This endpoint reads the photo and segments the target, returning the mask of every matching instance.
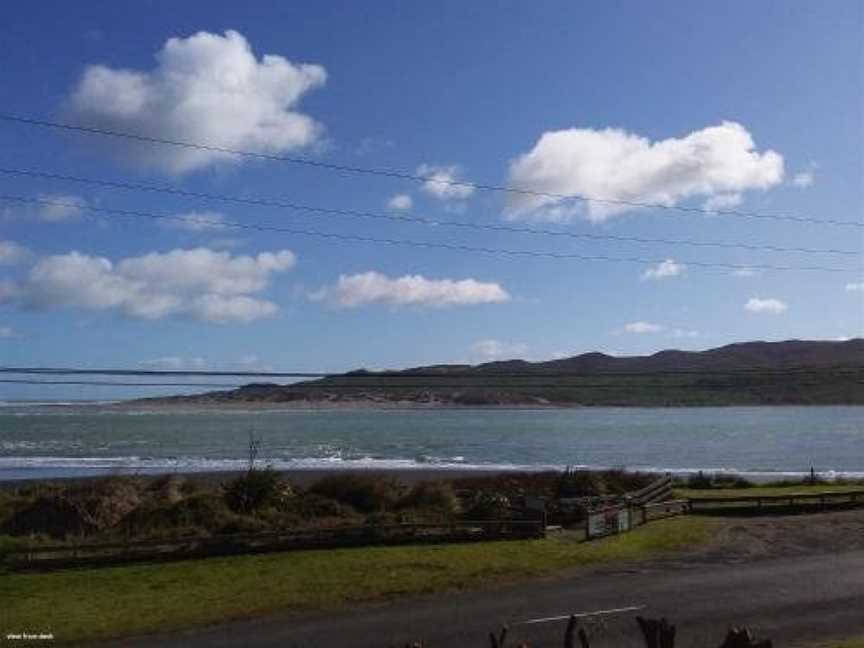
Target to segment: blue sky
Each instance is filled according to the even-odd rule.
[[[6,3],[0,11],[2,112],[316,160],[563,194],[861,222],[864,204],[862,4],[789,2],[297,3],[85,3]],[[541,359],[596,350],[630,355],[668,348],[700,349],[751,339],[838,338],[864,335],[864,281],[860,256],[636,243],[426,226],[398,221],[399,215],[587,234],[863,251],[864,228],[657,209],[618,209],[575,202],[529,200],[507,194],[177,150],[0,122],[0,166],[392,215],[392,220],[336,217],[0,174],[0,191],[63,205],[4,203],[0,209],[0,354],[3,364],[338,370],[522,357]],[[220,220],[370,237],[571,254],[656,259],[655,265],[479,254],[215,227]],[[695,267],[697,262],[842,267],[849,273],[760,271],[749,273]],[[0,397],[110,396],[114,391],[5,387]],[[188,219],[162,223],[142,218],[95,217],[86,207],[134,210]]]

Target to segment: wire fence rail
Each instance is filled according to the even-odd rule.
[[[687,498],[689,512],[698,513],[723,512],[731,510],[738,511],[746,510],[759,512],[763,510],[778,509],[801,509],[805,510],[852,507],[864,505],[864,489],[853,489],[844,491],[801,492],[795,493],[751,495],[737,495],[728,497],[716,496],[704,496]]]
[[[202,536],[185,536],[103,543],[72,542],[50,545],[37,545],[6,552],[2,563],[11,570],[43,570],[82,566],[97,566],[144,561],[177,560],[183,559],[296,550],[387,545],[535,539],[545,537],[546,527],[542,520],[484,520],[434,524],[416,523],[338,527]]]

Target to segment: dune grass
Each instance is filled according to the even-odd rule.
[[[0,617],[0,637],[9,632],[52,632],[59,641],[95,639],[163,631],[280,611],[326,609],[352,603],[415,594],[470,588],[610,562],[643,558],[700,544],[710,539],[714,521],[687,517],[654,522],[625,535],[584,543],[579,534],[566,532],[540,540],[511,541],[427,546],[380,547],[308,551],[93,569],[69,570],[47,573],[13,573],[0,575],[0,597],[4,609]]]

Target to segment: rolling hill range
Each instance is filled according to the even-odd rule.
[[[738,343],[703,351],[664,350],[649,356],[616,357],[596,352],[543,362],[512,360],[473,365],[434,365],[395,371],[357,371],[294,384],[254,383],[232,390],[145,400],[152,403],[177,404],[346,404],[442,406],[626,406],[761,405],[797,404],[806,405],[864,404],[864,338],[845,341],[798,341]]]

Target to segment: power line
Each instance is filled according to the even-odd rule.
[[[304,229],[281,227],[229,221],[219,221],[132,210],[113,209],[88,205],[83,206],[75,204],[76,209],[128,217],[217,225],[225,227],[261,231],[268,231],[330,239],[422,248],[434,248],[462,252],[568,260],[632,263],[642,265],[656,265],[668,260],[664,258],[620,257],[605,255],[592,255],[531,250],[518,250],[412,240],[374,237],[351,234],[343,234]],[[689,260],[679,260],[681,264],[703,268],[720,268],[736,270],[763,270],[820,272],[853,274],[858,275],[862,271],[857,269],[820,266],[803,266],[756,263],[738,264]],[[9,196],[1,195],[0,199],[22,202],[60,204],[73,207],[73,203],[63,203],[19,196]]]
[[[793,366],[780,368],[754,367],[727,370],[707,369],[652,370],[636,371],[555,371],[549,372],[537,371],[489,370],[482,372],[476,368],[455,369],[450,373],[440,373],[418,370],[387,370],[378,372],[360,371],[342,373],[298,371],[239,371],[217,370],[174,370],[64,367],[0,367],[0,374],[41,375],[157,376],[176,377],[236,377],[329,379],[366,380],[384,378],[460,380],[482,380],[517,377],[526,378],[577,378],[614,377],[650,377],[660,375],[783,375],[791,373],[816,373],[821,372],[844,373],[863,373],[863,366],[821,366],[817,367]]]
[[[469,188],[477,190],[501,192],[560,200],[570,200],[633,207],[749,218],[759,218],[828,225],[864,227],[864,222],[821,219],[786,214],[724,209],[712,209],[587,196],[576,194],[564,194],[540,191],[503,185],[485,184],[454,180],[448,180],[400,171],[331,163],[301,157],[259,153],[218,146],[157,137],[74,124],[29,118],[10,114],[0,114],[0,120],[28,125],[131,140],[146,143],[167,145],[182,148],[208,151],[242,157],[295,164],[336,171],[414,181],[426,183],[430,182],[443,185]]]
[[[733,242],[703,241],[688,239],[649,238],[617,235],[570,232],[546,229],[431,218],[355,210],[331,208],[267,199],[256,199],[184,190],[178,188],[80,177],[29,170],[0,168],[1,174],[33,177],[136,191],[162,193],[186,197],[257,206],[270,207],[330,216],[353,217],[382,220],[389,222],[406,222],[430,226],[560,237],[573,239],[606,240],[622,242],[693,246],[698,247],[738,248],[757,251],[847,255],[860,257],[864,251],[827,248],[786,247],[767,244],[756,244]],[[52,205],[81,208],[79,204],[68,204],[49,200],[29,199],[33,202]],[[8,200],[17,199],[13,197],[4,197]]]

